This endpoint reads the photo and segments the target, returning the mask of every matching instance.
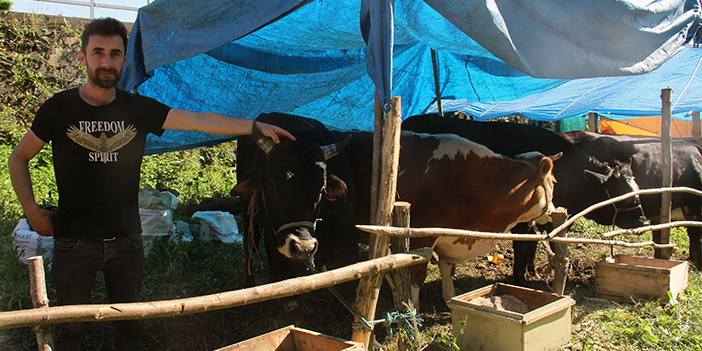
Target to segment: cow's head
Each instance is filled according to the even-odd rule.
[[[529,165],[536,171],[536,178],[537,180],[533,195],[538,198],[536,205],[520,216],[514,224],[533,221],[542,224],[548,221],[548,215],[556,209],[552,202],[553,198],[553,193],[556,180],[552,172],[554,166],[554,162],[562,156],[562,152],[552,156],[545,156],[539,152],[528,152],[514,156],[515,160],[519,160]]]
[[[626,162],[620,162],[615,160],[613,165],[605,164],[606,169],[605,173],[599,173],[589,170],[585,170],[583,174],[588,183],[597,188],[604,188],[604,193],[605,197],[600,196],[600,201],[606,200],[635,191],[640,189],[634,178],[631,168],[631,158]],[[622,200],[606,207],[593,211],[588,217],[603,225],[609,225],[614,224],[622,228],[633,228],[643,226],[649,223],[644,214],[641,204],[639,195]]]
[[[254,122],[252,128],[252,137],[255,143],[263,152],[256,163],[230,192],[233,197],[253,192],[258,208],[258,215],[262,215],[268,226],[274,233],[276,246],[279,252],[289,258],[305,260],[311,258],[318,250],[318,242],[315,236],[315,224],[324,198],[331,201],[345,201],[346,185],[340,178],[327,174],[326,160],[340,153],[348,142],[349,138],[335,144],[322,146],[307,138],[298,138],[295,142],[282,137],[278,145],[269,138],[263,135]]]

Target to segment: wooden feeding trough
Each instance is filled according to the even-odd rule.
[[[448,305],[452,312],[453,328],[457,343],[461,350],[498,350],[513,351],[520,350],[524,351],[551,350],[570,341],[571,329],[571,306],[575,304],[574,300],[569,297],[511,285],[498,283],[452,298]],[[485,298],[508,295],[518,299],[526,305],[528,312],[522,313],[486,306],[470,301],[481,296]]]
[[[365,350],[363,343],[344,340],[291,325],[259,336],[251,339],[216,350],[217,351],[304,351],[360,351]]]
[[[596,295],[601,298],[620,302],[647,301],[661,301],[661,303],[677,303],[677,295],[688,286],[688,261],[681,261],[622,255],[618,255],[598,262],[596,270]]]

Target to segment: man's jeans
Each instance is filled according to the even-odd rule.
[[[67,305],[90,304],[91,294],[96,276],[96,272],[102,270],[110,303],[137,302],[142,285],[144,256],[141,235],[130,237],[119,237],[112,239],[55,239],[52,272],[57,295],[58,305]],[[141,350],[140,341],[140,328],[137,320],[113,321],[113,340],[114,350],[136,351]],[[84,322],[56,324],[54,331],[54,351],[79,350],[85,326]]]

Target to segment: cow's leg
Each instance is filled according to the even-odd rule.
[[[652,240],[656,243],[660,243],[661,241],[661,231],[659,230],[656,230],[652,231]],[[662,254],[661,249],[654,249],[654,258],[658,258],[658,259],[662,258]]]
[[[695,265],[698,270],[702,270],[702,228],[698,227],[687,227],[687,231],[689,238],[690,261]]]
[[[439,266],[442,283],[442,288],[444,301],[447,302],[456,295],[454,286],[453,281],[453,275],[455,264],[448,263],[444,260],[439,259]]]
[[[420,310],[419,297],[419,291],[425,280],[427,275],[427,271],[428,263],[420,264],[413,265],[409,267],[410,272],[411,292],[412,301],[414,305],[415,309]]]
[[[535,261],[536,250],[538,242],[534,241],[513,241],[514,260],[513,279],[514,284],[517,285],[526,287],[527,283],[525,275],[529,271],[535,272],[534,259]]]

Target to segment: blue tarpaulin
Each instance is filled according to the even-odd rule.
[[[592,112],[614,119],[660,116],[662,107],[661,88],[671,88],[672,113],[674,118],[689,120],[688,112],[702,110],[702,48],[686,48],[654,71],[643,75],[592,78],[568,80],[558,86],[536,94],[510,101],[500,101],[478,102],[463,99],[443,101],[441,106],[448,111],[462,111],[478,120],[487,120],[510,115],[521,115],[531,119],[542,121],[555,121],[569,117],[583,115]],[[436,112],[437,107],[433,106],[428,112]]]
[[[212,111],[249,119],[266,112],[283,112],[314,118],[334,128],[372,130],[374,94],[377,86],[385,103],[391,95],[401,97],[403,116],[423,113],[435,103],[434,76],[430,48],[437,50],[440,91],[443,99],[464,100],[474,103],[505,102],[528,98],[585,78],[615,77],[652,72],[688,45],[700,19],[699,0],[636,1],[632,0],[551,0],[529,1],[428,0],[378,1],[354,0],[223,0],[199,3],[196,7],[186,0],[157,0],[141,9],[131,33],[125,71],[119,87],[153,97],[173,107],[199,111]],[[220,141],[223,137],[194,133],[169,131],[161,137],[149,138],[148,153],[168,151]],[[631,98],[629,110],[636,110],[636,100]]]

